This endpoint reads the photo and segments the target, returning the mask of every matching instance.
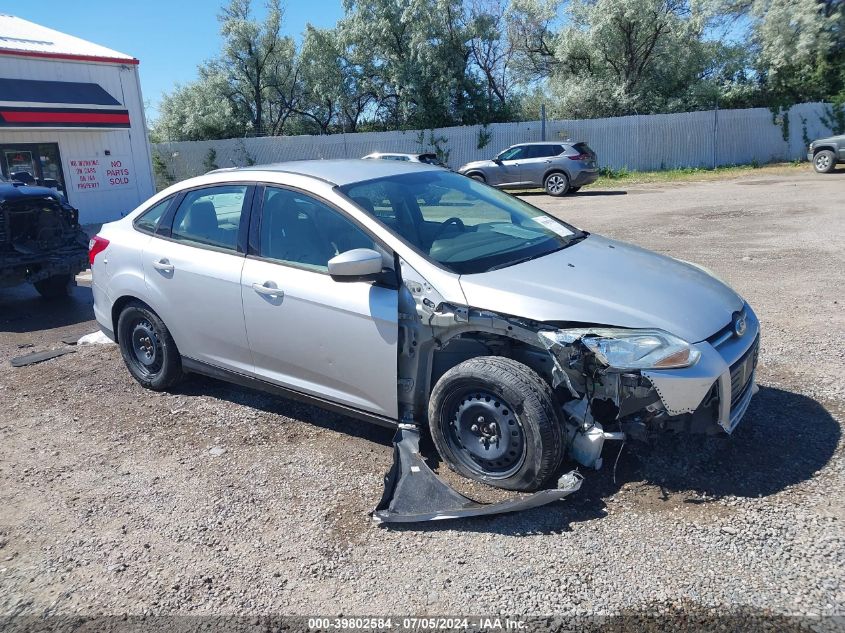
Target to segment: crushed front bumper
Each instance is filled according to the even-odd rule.
[[[718,410],[716,422],[725,432],[731,433],[742,419],[756,390],[755,378],[756,364],[759,347],[759,321],[751,308],[746,305],[738,317],[745,325],[741,331],[736,330],[733,323],[705,341],[698,343],[694,346],[702,355],[694,366],[681,369],[643,371],[642,375],[649,380],[656,390],[667,413],[672,417],[695,412],[714,390],[718,398]]]

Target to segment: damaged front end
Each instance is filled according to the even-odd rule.
[[[87,267],[87,237],[78,224],[78,212],[47,190],[42,194],[38,188],[20,189],[12,185],[4,185],[0,190],[0,287],[7,287],[25,283],[35,283],[59,275],[74,275]]]
[[[651,433],[663,431],[712,434],[731,433],[740,421],[756,391],[755,372],[759,347],[759,322],[747,304],[727,326],[705,341],[692,344],[663,331],[597,327],[593,328],[564,328],[539,332],[538,337],[554,358],[553,385],[563,385],[571,398],[564,405],[570,456],[582,465],[598,468],[602,465],[601,451],[604,440],[646,439]]]
[[[646,439],[652,433],[663,431],[731,433],[741,419],[755,390],[754,376],[757,359],[759,324],[752,310],[746,304],[726,326],[707,339],[693,344],[658,329],[632,329],[562,324],[555,325],[449,303],[420,274],[405,262],[400,260],[402,283],[399,292],[399,335],[398,382],[400,429],[394,441],[395,463],[385,482],[385,495],[373,515],[377,522],[418,521],[491,514],[534,507],[566,496],[580,487],[580,477],[574,471],[563,476],[557,489],[544,490],[516,500],[487,506],[473,502],[448,487],[423,462],[418,449],[419,433],[427,419],[426,405],[434,383],[450,368],[475,356],[500,356],[516,360],[533,370],[551,385],[562,408],[558,412],[568,457],[586,467],[601,468],[604,440]]]

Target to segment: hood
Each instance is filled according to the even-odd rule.
[[[576,244],[540,258],[491,272],[460,276],[460,282],[469,306],[544,322],[562,321],[633,328],[659,328],[694,343],[704,340],[731,322],[733,314],[744,306],[742,298],[727,285],[694,266],[629,244],[591,235]]]
[[[827,137],[814,140],[811,145],[815,146],[824,143],[841,143],[845,142],[845,135],[835,135],[833,136]]]
[[[469,162],[461,166],[457,171],[462,172],[474,168],[479,168],[488,167],[494,164],[492,160],[479,160]]]

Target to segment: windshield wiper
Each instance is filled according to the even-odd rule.
[[[504,262],[488,268],[486,272],[497,270],[527,262],[559,251],[585,239],[590,233],[582,230],[580,233],[574,235],[563,245],[556,249],[531,255],[521,258]]]
[[[488,272],[512,266],[530,261],[547,255],[562,250],[563,247],[557,249],[528,256],[522,258],[501,263],[491,267],[486,271]]]

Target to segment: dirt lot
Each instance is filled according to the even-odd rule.
[[[738,433],[730,439],[666,439],[649,448],[624,447],[614,482],[612,468],[587,473],[582,489],[564,502],[515,515],[386,529],[372,526],[367,515],[382,494],[382,476],[391,463],[390,431],[207,379],[194,378],[169,395],[146,392],[130,379],[115,347],[78,348],[75,353],[26,368],[12,369],[7,359],[28,351],[60,346],[61,339],[93,331],[90,291],[80,288],[68,302],[44,303],[28,288],[0,293],[0,614],[425,614],[608,614],[637,611],[707,614],[730,610],[845,616],[845,468],[842,433],[845,409],[845,172],[819,177],[804,167],[755,172],[736,180],[583,191],[563,200],[528,194],[525,198],[581,227],[705,265],[729,282],[754,306],[763,325],[760,389]]]

